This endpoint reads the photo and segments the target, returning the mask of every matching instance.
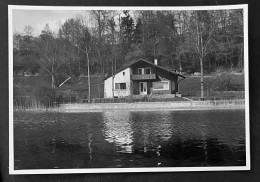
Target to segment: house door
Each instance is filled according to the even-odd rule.
[[[147,82],[139,82],[139,85],[140,95],[147,95]]]

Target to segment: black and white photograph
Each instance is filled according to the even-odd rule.
[[[250,170],[248,55],[248,5],[237,5],[176,7],[172,6],[143,7],[139,6],[40,6],[8,5],[9,61],[9,174],[42,174],[89,173],[152,172],[200,171],[221,171]]]

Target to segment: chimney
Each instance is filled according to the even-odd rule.
[[[158,65],[158,61],[155,57],[154,62],[155,63],[153,64]]]

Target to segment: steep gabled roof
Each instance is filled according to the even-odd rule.
[[[135,60],[129,63],[125,66],[124,66],[115,73],[116,74],[129,67],[140,61],[142,61],[153,66],[163,70],[165,71],[181,77],[183,78],[187,78],[185,76],[177,72],[174,72],[169,70],[165,68],[155,64],[146,60],[142,59],[137,59],[139,60]],[[104,80],[105,80],[110,77],[114,75],[110,75],[104,78]]]

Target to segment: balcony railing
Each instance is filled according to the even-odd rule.
[[[152,80],[156,79],[156,74],[143,74],[141,75],[131,75],[131,79],[134,80]]]

